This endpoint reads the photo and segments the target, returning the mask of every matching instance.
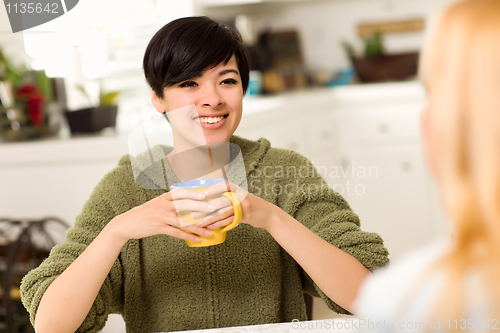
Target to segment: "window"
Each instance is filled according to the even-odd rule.
[[[119,105],[118,128],[126,131],[139,123],[143,108],[151,108],[150,91],[142,72],[142,60],[146,46],[151,38],[158,29],[168,22],[179,17],[194,15],[191,1],[155,0],[86,0],[80,2],[66,14],[54,20],[24,32],[25,49],[31,60],[31,66],[35,69],[45,69],[49,77],[65,77],[69,109],[76,109],[89,106],[87,100],[74,86],[78,84],[83,84],[91,96],[93,103],[97,104],[100,84],[106,90],[121,90]]]

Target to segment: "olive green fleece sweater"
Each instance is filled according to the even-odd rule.
[[[329,308],[340,313],[347,312],[329,299],[294,260],[265,230],[255,228],[247,224],[242,224],[228,233],[225,243],[211,247],[191,248],[182,240],[163,235],[128,241],[111,269],[88,315],[77,332],[97,332],[102,329],[109,313],[118,313],[123,316],[128,332],[140,333],[190,330],[270,323],[285,322],[295,319],[307,320],[303,292],[322,298]],[[267,140],[252,141],[233,136],[230,140],[241,148],[248,184],[248,191],[278,206],[330,243],[355,257],[368,269],[373,270],[388,262],[388,254],[378,234],[360,231],[359,220],[342,197],[329,188],[306,158],[295,152],[271,147]],[[48,258],[37,268],[26,275],[22,282],[21,291],[22,300],[33,322],[41,297],[51,282],[69,266],[112,218],[162,194],[168,189],[145,189],[138,187],[134,179],[129,154],[120,160],[117,167],[102,179],[76,219],[75,224],[67,233],[66,242],[53,248]]]

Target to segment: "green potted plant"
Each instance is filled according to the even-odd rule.
[[[382,33],[378,32],[369,37],[363,39],[364,51],[362,55],[358,55],[350,43],[343,41],[342,45],[354,68],[358,77],[361,82],[372,82],[395,81],[405,80],[416,75],[418,66],[419,52],[410,52],[395,54],[386,54]]]
[[[97,106],[93,106],[86,108],[73,111],[66,110],[65,115],[72,133],[93,133],[98,132],[107,127],[115,127],[118,106],[117,105],[117,99],[120,94],[118,91],[113,91],[105,92],[101,87],[99,97],[99,103]],[[90,97],[87,91],[84,87],[80,85],[76,87],[87,97],[90,105],[92,105]]]

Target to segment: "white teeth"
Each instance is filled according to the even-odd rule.
[[[222,117],[208,117],[196,118],[195,120],[200,122],[214,124],[212,123],[217,123],[223,119],[224,119],[224,116],[220,116]]]

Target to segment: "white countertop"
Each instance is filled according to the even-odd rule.
[[[101,160],[116,160],[128,152],[128,144],[127,137],[118,135],[110,136],[86,136],[62,139],[54,138],[32,141],[5,143],[0,143],[0,169],[3,167],[13,167],[25,164],[36,163],[39,165],[66,162],[89,162]]]
[[[331,88],[321,88],[293,91],[271,96],[246,96],[243,101],[243,114],[268,111],[274,109],[284,108],[288,105],[312,105],[329,103],[330,104],[341,105],[345,104],[368,105],[376,103],[389,101],[393,102],[419,100],[425,97],[426,93],[422,84],[417,81],[406,81],[404,82],[394,82],[356,85],[342,86]]]

